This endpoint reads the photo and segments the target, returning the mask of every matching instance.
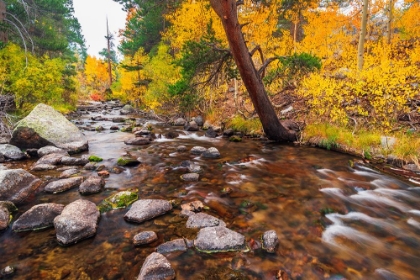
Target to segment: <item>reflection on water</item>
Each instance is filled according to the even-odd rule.
[[[231,143],[223,139],[209,139],[198,133],[186,133],[178,129],[182,137],[172,140],[167,139],[156,141],[148,146],[127,146],[122,142],[131,137],[129,133],[85,132],[90,140],[90,153],[104,158],[105,164],[114,164],[118,157],[128,153],[132,156],[141,159],[142,164],[107,178],[106,190],[99,194],[85,197],[97,204],[103,199],[119,190],[138,188],[140,198],[160,198],[184,202],[199,199],[210,208],[209,213],[224,220],[228,227],[245,235],[250,244],[257,242],[264,231],[274,228],[280,237],[280,246],[275,254],[268,254],[260,250],[243,253],[203,254],[192,250],[182,254],[174,253],[167,256],[177,273],[177,279],[274,279],[279,270],[285,271],[294,279],[417,279],[420,271],[420,193],[416,185],[398,180],[361,165],[350,167],[349,161],[356,161],[350,156],[313,148],[261,143],[254,140],[247,140],[241,143]],[[102,214],[96,236],[69,247],[62,247],[57,244],[54,229],[16,234],[9,229],[0,234],[0,269],[10,264],[18,268],[14,279],[135,279],[144,260],[160,243],[182,237],[193,239],[198,231],[184,228],[186,220],[179,217],[180,207],[168,214],[142,224],[132,224],[124,221],[125,208]],[[54,195],[39,191],[30,203],[20,207],[17,217],[34,205],[43,202],[69,203],[81,197],[76,190]],[[194,146],[217,147],[223,157],[219,159],[211,160],[176,151],[179,145],[185,145],[189,150]],[[179,166],[183,160],[191,160],[202,168],[199,182],[183,182],[179,176],[187,172]],[[145,247],[134,247],[131,240],[134,235],[143,230],[156,230],[159,240]],[[168,127],[155,124],[155,133],[167,133]],[[59,175],[58,170],[35,174],[40,177]],[[9,164],[8,168],[29,167],[30,163]],[[110,126],[110,122],[99,123],[105,127]]]

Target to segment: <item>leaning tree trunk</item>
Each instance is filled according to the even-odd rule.
[[[368,10],[369,0],[363,0],[362,16],[362,20],[361,29],[358,47],[358,52],[357,67],[360,72],[363,68],[364,60],[364,47],[366,34],[367,24],[367,16]]]
[[[296,140],[296,134],[292,133],[283,126],[278,119],[266,92],[260,76],[252,60],[244,39],[238,19],[236,1],[232,0],[210,0],[211,5],[221,20],[229,43],[231,52],[236,64],[244,84],[249,94],[263,127],[265,134],[269,139],[277,141],[292,141]]]

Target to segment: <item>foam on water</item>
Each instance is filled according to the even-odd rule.
[[[407,221],[408,224],[417,228],[420,229],[420,222],[419,222],[413,218],[409,218]]]
[[[374,191],[368,190],[367,191],[357,192],[359,193],[350,196],[350,198],[356,201],[360,202],[369,201],[367,202],[372,202],[378,205],[384,205],[391,206],[398,209],[403,212],[407,212],[412,209],[411,208],[404,204],[393,199],[382,196]]]
[[[195,140],[211,142],[216,142],[220,141],[221,138],[211,138],[204,136],[206,135],[201,135],[201,136],[196,133],[193,133],[183,132],[187,134],[182,135],[182,134],[177,138],[182,139],[186,139]]]

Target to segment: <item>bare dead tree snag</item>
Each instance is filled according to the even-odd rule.
[[[256,69],[244,39],[239,22],[237,14],[237,2],[233,0],[210,0],[211,5],[221,20],[228,40],[232,55],[236,64],[244,84],[249,94],[258,115],[261,121],[265,134],[269,139],[277,141],[295,141],[297,137],[296,133],[287,129],[281,124],[269,99],[265,90],[261,77]]]

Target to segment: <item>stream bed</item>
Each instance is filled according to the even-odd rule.
[[[281,270],[291,279],[419,279],[420,271],[420,186],[381,173],[366,166],[351,156],[315,148],[276,144],[250,139],[235,144],[223,138],[206,138],[203,132],[185,132],[182,128],[151,121],[154,133],[162,135],[170,131],[176,131],[181,135],[175,139],[158,138],[147,146],[127,146],[123,141],[134,137],[132,133],[108,130],[114,123],[108,120],[92,121],[92,117],[101,115],[109,119],[120,115],[117,109],[106,112],[87,112],[76,120],[79,126],[104,126],[104,131],[84,131],[89,140],[89,154],[102,157],[105,164],[114,165],[119,157],[128,154],[141,160],[141,165],[126,168],[121,174],[110,173],[102,193],[82,197],[76,188],[59,194],[47,194],[40,188],[27,204],[20,206],[12,222],[35,204],[50,202],[68,204],[80,198],[87,199],[97,204],[107,197],[121,190],[137,189],[140,198],[158,198],[174,201],[177,206],[171,212],[141,224],[129,223],[122,218],[128,209],[112,210],[101,215],[96,236],[67,247],[60,246],[57,242],[54,228],[37,231],[15,233],[9,228],[0,234],[0,269],[10,265],[17,269],[12,279],[136,279],[145,258],[164,242],[178,238],[194,239],[198,230],[185,228],[186,219],[179,216],[181,203],[200,200],[209,208],[204,212],[222,219],[229,228],[244,235],[250,248],[249,252],[238,252],[207,254],[190,249],[186,252],[165,255],[176,272],[176,279],[274,279]],[[252,249],[260,241],[261,233],[275,229],[281,243],[272,255],[261,249]],[[201,166],[199,182],[185,182],[179,177],[187,172],[179,166],[187,159]],[[158,240],[146,246],[134,247],[132,239],[134,235],[146,229],[157,232]],[[190,154],[189,150],[194,146],[215,147],[222,153],[220,159],[206,159]],[[7,168],[21,168],[29,170],[35,160],[4,163]],[[31,172],[45,181],[61,173],[56,171]],[[179,145],[187,146],[187,152],[176,152]],[[93,171],[81,170],[83,175],[88,176]]]

